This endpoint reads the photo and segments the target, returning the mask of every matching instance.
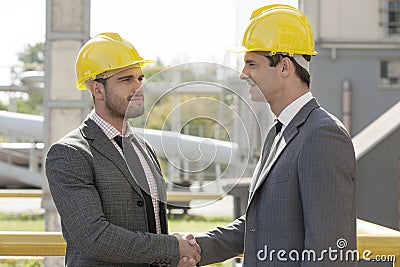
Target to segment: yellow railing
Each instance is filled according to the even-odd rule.
[[[357,222],[357,248],[361,258],[365,252],[364,258],[372,259],[370,261],[382,261],[384,258],[386,262],[393,261],[393,267],[400,267],[400,232],[392,229],[358,219]]]
[[[65,253],[66,244],[60,232],[14,232],[0,231],[0,256],[12,257],[23,256],[63,256]],[[393,266],[400,267],[400,232],[392,229],[358,219],[357,222],[357,248],[360,258],[366,258],[372,261],[380,260],[393,261]],[[197,193],[192,195],[186,192],[175,192],[167,197],[169,201],[186,201],[196,199],[216,199],[216,195],[202,194]],[[0,197],[41,197],[42,193],[41,190],[0,190]]]
[[[0,197],[6,197],[4,198],[11,197],[15,197],[19,198],[19,197],[23,198],[30,197],[42,197],[42,190],[37,189],[29,189],[25,190],[21,189],[0,189]]]
[[[30,232],[8,231],[0,231],[0,257],[5,257],[9,259],[14,257],[25,256],[65,256],[66,244],[61,233],[59,232]],[[208,265],[213,267],[221,266],[221,264]]]
[[[64,256],[65,254],[66,244],[61,233],[59,232],[34,232],[0,231],[0,256]]]
[[[196,192],[195,194],[190,192],[175,192],[167,191],[167,202],[185,202],[193,200],[221,200],[221,195],[217,194],[212,194],[201,192]],[[29,189],[25,190],[19,189],[0,189],[0,197],[42,197],[42,190],[37,190]]]
[[[65,252],[66,244],[60,232],[9,232],[0,232],[0,256],[63,256]],[[372,261],[377,259],[389,261],[394,261],[392,266],[399,267],[400,255],[400,232],[378,225],[361,220],[357,220],[357,246],[360,258],[366,257]]]

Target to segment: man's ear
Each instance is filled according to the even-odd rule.
[[[282,61],[281,71],[283,76],[285,77],[289,76],[290,73],[294,70],[294,66],[292,61],[291,61],[289,57],[283,57],[281,63]]]
[[[89,90],[90,90],[94,98],[97,99],[101,100],[104,99],[104,87],[102,83],[95,81],[91,81],[93,82],[90,82]]]

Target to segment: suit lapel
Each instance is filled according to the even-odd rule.
[[[117,168],[121,171],[133,188],[138,194],[142,196],[142,193],[139,186],[134,179],[131,174],[126,164],[125,160],[118,151],[112,143],[102,131],[95,122],[88,118],[80,127],[82,133],[85,138],[93,140],[91,145],[93,149],[107,158],[114,163]]]
[[[161,202],[165,203],[166,201],[165,184],[163,183],[163,179],[162,175],[157,169],[157,164],[153,159],[148,150],[144,140],[136,134],[136,140],[137,140],[140,147],[139,149],[141,150],[152,172],[157,185],[157,189],[159,196]]]
[[[166,188],[163,176],[162,177],[161,169],[159,169],[157,159],[154,159],[152,155],[153,154],[143,138],[136,134],[136,138],[137,142],[140,147],[139,148],[143,154],[153,174],[157,187],[160,209],[159,216],[161,224],[161,233],[166,234],[168,233],[168,226],[166,210],[167,201]]]
[[[292,128],[287,128],[287,132],[285,128],[285,133],[282,133],[282,137],[279,140],[276,145],[277,145],[276,152],[274,156],[263,168],[260,175],[254,190],[257,190],[259,187],[267,177],[269,172],[287,145],[297,134],[298,132],[297,128],[290,127]],[[276,148],[271,148],[274,149]]]
[[[305,106],[303,106],[300,110],[295,116],[286,128],[282,134],[281,140],[278,144],[277,152],[272,160],[265,166],[258,166],[255,171],[258,171],[258,168],[262,168],[261,172],[259,177],[252,177],[258,182],[255,182],[254,189],[250,188],[250,192],[251,194],[248,203],[249,205],[255,193],[261,186],[266,179],[267,179],[270,172],[282,153],[288,145],[294,138],[298,133],[301,126],[307,119],[309,115],[315,108],[319,107],[319,105],[315,99],[311,99]]]

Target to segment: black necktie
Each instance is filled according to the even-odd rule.
[[[114,140],[121,149],[122,150],[123,150],[122,141],[122,136],[118,135],[113,138]]]
[[[283,125],[278,119],[275,125],[276,136],[277,135],[278,135],[282,128]]]
[[[282,123],[278,120],[277,120],[273,128],[272,126],[270,130],[268,133],[262,152],[261,159],[261,163],[259,173],[259,175],[270,153],[271,148],[276,135],[278,135],[282,128]]]

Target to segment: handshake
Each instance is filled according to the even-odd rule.
[[[179,245],[180,256],[180,260],[178,266],[179,267],[190,267],[194,266],[200,261],[201,257],[201,249],[199,245],[197,243],[195,237],[191,234],[187,235],[184,239],[180,234],[176,233],[173,235],[177,238]]]

